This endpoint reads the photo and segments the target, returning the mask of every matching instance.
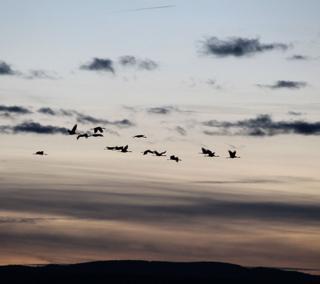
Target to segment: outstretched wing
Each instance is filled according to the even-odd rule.
[[[207,154],[207,152],[208,150],[202,147],[201,150],[202,150],[202,154]]]
[[[162,155],[166,154],[167,151],[163,151],[165,152],[161,152],[160,155]]]
[[[72,129],[71,132],[75,132],[77,128],[77,124],[75,124]]]

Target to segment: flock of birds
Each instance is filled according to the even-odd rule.
[[[98,126],[91,129],[89,130],[93,130],[93,133],[89,132],[81,133],[77,132],[77,124],[75,124],[71,130],[68,130],[69,135],[77,135],[77,140],[83,137],[85,138],[94,137],[103,137],[103,133],[105,128]],[[127,145],[123,146],[108,146],[104,149],[106,150],[117,151],[124,153],[133,152],[128,150],[130,146]],[[166,156],[167,151],[160,152],[156,150],[151,150],[149,149],[142,152],[143,155],[152,154],[156,156],[161,157]],[[209,149],[203,148],[202,146],[200,154],[202,154],[208,157],[218,157],[215,152],[214,152]],[[228,150],[229,156],[228,158],[234,159],[235,158],[240,158],[240,157],[236,155],[236,151],[234,151]],[[182,161],[178,156],[174,155],[170,155],[168,160],[172,160],[178,162]],[[49,155],[42,150],[41,151],[37,151],[33,154],[35,155]],[[133,138],[147,138],[146,136],[142,134],[138,134],[138,135],[133,136]]]

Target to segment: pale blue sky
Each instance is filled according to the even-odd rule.
[[[320,8],[320,1],[179,1],[160,1],[1,1],[0,22],[1,45],[0,50],[0,59],[10,64],[17,70],[41,69],[55,71],[61,79],[53,82],[43,82],[49,80],[33,80],[29,82],[20,78],[1,77],[1,98],[7,102],[17,103],[21,100],[29,100],[21,93],[30,94],[41,101],[57,105],[72,103],[76,97],[80,103],[92,104],[92,97],[113,104],[171,104],[218,103],[224,105],[236,101],[284,103],[289,101],[300,104],[306,101],[319,102],[318,94],[319,86],[316,75],[319,71],[319,58],[320,30],[318,12]],[[216,58],[199,55],[199,49],[202,40],[213,35],[222,39],[231,36],[250,38],[259,37],[262,43],[282,42],[293,46],[285,52],[274,51],[243,58]],[[109,58],[116,60],[119,56],[128,54],[154,60],[159,63],[159,69],[152,72],[121,71],[115,76],[108,74],[101,75],[79,70],[79,66],[94,57]],[[273,92],[257,88],[254,84],[271,84],[277,80],[307,81],[310,87],[296,91],[288,90]],[[292,54],[302,54],[314,58],[306,62],[291,62],[285,59]],[[175,5],[171,8],[137,11],[129,10],[163,5]],[[206,84],[207,79],[214,79],[223,88],[219,90],[214,89]]]

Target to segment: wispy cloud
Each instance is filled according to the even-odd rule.
[[[307,122],[302,120],[288,121],[274,121],[270,115],[264,114],[262,115],[258,115],[256,118],[241,120],[233,122],[212,120],[204,122],[203,121],[203,125],[208,126],[214,128],[214,131],[209,130],[205,130],[204,133],[208,135],[235,135],[262,136],[270,136],[282,134],[289,134],[312,135],[320,135],[320,122]]]
[[[90,71],[107,72],[115,73],[115,71],[112,60],[108,58],[93,58],[92,61],[86,64],[81,65],[80,68],[81,69]]]
[[[174,112],[181,113],[189,113],[193,111],[185,110],[181,109],[175,106],[161,106],[159,107],[150,107],[146,109],[147,113],[153,114],[166,115],[170,114]]]
[[[296,54],[294,55],[293,55],[289,57],[287,57],[288,60],[301,61],[306,61],[310,59],[310,57],[304,55]]]
[[[59,79],[59,78],[56,73],[47,71],[45,70],[30,70],[28,73],[20,75],[24,78],[27,79],[43,79],[54,80]]]
[[[288,114],[294,116],[300,116],[304,114],[302,112],[292,111],[288,111]]]
[[[5,125],[0,126],[0,132],[8,134],[13,133],[11,134],[25,133],[46,134],[65,134],[67,133],[67,129],[63,127],[48,125],[43,125],[37,122],[30,121],[26,121],[19,124],[13,126]]]
[[[182,127],[180,126],[176,126],[175,129],[175,131],[181,135],[182,136],[186,136],[187,135],[187,131]]]
[[[112,125],[120,127],[131,127],[135,125],[133,122],[128,119],[117,120],[113,121],[108,120],[94,117],[89,115],[82,114],[78,112],[77,113],[77,121],[81,123],[99,124],[108,125]]]
[[[306,87],[308,84],[306,82],[302,81],[298,81],[282,80],[278,80],[273,84],[269,85],[257,84],[257,86],[262,88],[277,89],[300,89]]]
[[[250,56],[254,55],[268,51],[275,50],[288,50],[289,45],[282,43],[261,43],[258,38],[248,38],[234,37],[228,38],[223,40],[216,37],[210,37],[202,42],[202,52],[206,55],[213,55],[217,57],[225,57],[229,56],[238,57]]]
[[[24,72],[12,69],[11,65],[3,61],[0,61],[0,76],[3,75],[10,75],[25,79],[47,79],[54,80],[59,78],[56,73],[38,69],[39,70],[29,70],[28,72]]]
[[[0,61],[0,76],[3,75],[15,75],[18,73],[12,69],[11,65],[7,63],[4,61]]]
[[[147,111],[148,113],[157,114],[163,114],[161,115],[170,114],[172,112],[172,108],[168,107],[150,107],[152,108],[148,108]]]
[[[12,106],[0,105],[0,112],[10,113],[19,114],[29,114],[33,112],[29,109],[25,107],[19,106]]]
[[[119,57],[118,62],[121,66],[126,67],[133,67],[140,70],[145,70],[150,71],[154,70],[158,68],[158,63],[153,60],[149,59],[141,59],[131,55],[127,55]]]

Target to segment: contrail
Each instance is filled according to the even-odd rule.
[[[147,10],[161,9],[170,8],[176,7],[176,5],[163,5],[161,6],[155,6],[147,7],[132,9],[121,10],[117,12],[135,12]]]

